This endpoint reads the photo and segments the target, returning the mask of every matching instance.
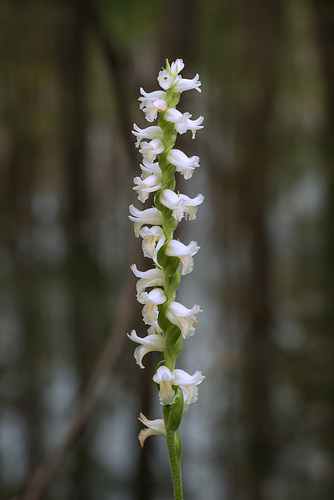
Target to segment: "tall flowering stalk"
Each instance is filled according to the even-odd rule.
[[[181,458],[182,450],[181,440],[178,430],[184,412],[198,397],[198,386],[205,377],[198,370],[192,375],[174,366],[182,350],[183,340],[194,334],[197,315],[201,308],[197,305],[188,308],[176,301],[176,291],[180,282],[180,276],[190,273],[193,268],[193,257],[200,249],[194,240],[187,245],[173,238],[174,231],[183,218],[191,220],[195,219],[198,206],[203,202],[203,196],[199,193],[194,199],[175,191],[175,172],[179,173],[186,179],[191,179],[195,169],[199,167],[199,157],[187,155],[174,147],[178,132],[182,134],[191,131],[193,140],[197,130],[202,128],[203,116],[193,121],[189,113],[181,113],[176,107],[183,91],[194,89],[201,92],[198,73],[193,79],[182,78],[180,73],[184,67],[182,59],[178,59],[170,65],[166,60],[166,68],[159,72],[158,83],[162,89],[147,94],[141,87],[140,107],[145,114],[146,120],[152,123],[158,118],[158,124],[141,129],[135,123],[133,133],[137,137],[136,145],[143,157],[141,168],[141,176],[135,177],[134,181],[139,200],[144,203],[154,192],[154,206],[140,211],[131,204],[129,217],[134,223],[135,236],[142,238],[142,247],[144,256],[152,259],[152,268],[147,271],[139,271],[135,264],[130,267],[137,278],[137,299],[143,306],[142,314],[144,322],[148,327],[147,336],[143,338],[139,337],[134,330],[128,335],[131,340],[139,344],[135,350],[134,356],[139,366],[144,369],[143,359],[146,354],[152,351],[161,352],[163,360],[157,365],[153,379],[159,390],[159,400],[163,408],[163,419],[149,420],[141,413],[139,420],[147,427],[139,432],[139,440],[142,447],[146,438],[151,435],[161,435],[166,437],[172,473],[175,500],[182,500]]]

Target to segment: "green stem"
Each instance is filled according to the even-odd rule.
[[[175,190],[175,167],[167,162],[167,157],[168,153],[174,146],[177,134],[174,124],[169,122],[165,121],[162,113],[159,119],[159,125],[163,131],[163,143],[165,148],[164,152],[159,155],[159,163],[162,174],[162,189],[156,193],[156,206],[163,214],[163,223],[162,225],[166,240],[165,245],[173,238],[173,233],[178,223],[172,216],[170,210],[162,206],[159,200],[161,191],[165,189]],[[168,451],[172,477],[174,493],[174,500],[183,500],[181,468],[181,459],[182,447],[180,437],[177,428],[180,422],[175,425],[175,410],[173,419],[171,406],[165,406],[163,411],[167,442]],[[179,271],[177,280],[175,277],[176,273],[171,274],[167,272],[168,262],[160,262],[166,275],[166,281],[164,287],[165,294],[167,298],[166,304],[175,300],[175,293],[179,283]],[[175,360],[178,354],[174,347],[172,351],[166,348],[164,355],[166,367],[173,371],[175,367]],[[174,93],[172,89],[168,89],[166,93],[167,95],[168,107],[175,107],[179,100],[180,94]],[[168,331],[164,332],[167,346],[167,340]],[[181,403],[181,416],[183,409],[183,397]]]
[[[180,454],[177,449],[177,445],[176,441],[177,437],[177,431],[174,431],[168,428],[168,421],[170,409],[171,408],[165,407],[163,411],[166,431],[167,444],[172,477],[174,493],[174,500],[183,500],[183,493],[182,482]]]

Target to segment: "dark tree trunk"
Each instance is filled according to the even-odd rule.
[[[333,258],[334,252],[334,3],[329,0],[313,0],[313,9],[316,22],[316,28],[324,90],[323,110],[324,110],[325,123],[322,140],[322,146],[324,166],[326,181],[325,213],[323,254],[320,260],[323,267],[323,284],[324,314],[320,317],[316,335],[322,332],[328,340],[326,343],[328,351],[322,366],[323,377],[321,377],[321,386],[318,393],[325,396],[325,403],[330,409],[329,425],[323,427],[321,434],[322,442],[330,457],[333,468],[334,460],[334,433],[332,423],[334,416],[334,342],[333,338],[334,326],[334,262]],[[331,474],[328,485],[327,499],[332,499],[334,494],[334,480]]]
[[[92,332],[87,329],[87,296],[90,285],[89,280],[92,265],[89,254],[90,229],[89,198],[86,154],[87,150],[86,145],[87,123],[85,84],[87,55],[86,50],[86,22],[79,1],[72,0],[70,4],[72,20],[72,25],[65,28],[59,41],[63,99],[63,117],[62,121],[64,125],[62,142],[64,150],[65,207],[65,224],[68,247],[68,258],[67,273],[69,296],[69,322],[72,339],[75,364],[80,381],[80,389],[85,386],[94,363],[92,348],[96,339],[91,339]],[[82,442],[76,452],[72,475],[75,486],[76,495],[84,500],[91,496],[88,488],[90,467],[86,446]]]
[[[237,139],[236,149],[237,153],[234,185],[236,200],[238,227],[236,233],[236,241],[239,253],[241,247],[245,264],[239,275],[238,295],[239,311],[241,322],[243,359],[241,392],[242,396],[242,424],[245,434],[241,471],[236,488],[239,492],[241,498],[252,500],[264,500],[263,486],[273,458],[274,425],[269,402],[273,355],[273,347],[271,337],[272,315],[272,287],[270,242],[267,227],[267,221],[270,196],[269,176],[270,170],[270,129],[275,93],[276,53],[281,13],[281,2],[277,0],[246,0],[242,3],[243,37],[240,83],[240,96],[242,105],[236,115]]]

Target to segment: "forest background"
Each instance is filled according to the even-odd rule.
[[[133,358],[134,345],[125,336],[134,326],[141,337],[145,334],[140,305],[135,301],[135,280],[128,267],[135,262],[140,270],[147,266],[127,215],[130,202],[141,208],[132,189],[141,162],[131,134],[132,123],[148,126],[138,107],[139,86],[149,92],[157,89],[156,75],[167,58],[185,60],[184,78],[200,74],[202,93],[189,92],[182,102],[183,110],[206,119],[194,142],[182,135],[177,145],[190,155],[199,154],[201,163],[186,191],[190,197],[200,192],[206,197],[196,221],[181,227],[183,241],[196,240],[201,247],[193,273],[184,279],[177,298],[188,307],[198,302],[202,308],[195,336],[188,340],[181,365],[191,373],[199,368],[205,375],[198,402],[185,414],[181,427],[185,497],[194,500],[332,500],[334,496],[334,101],[334,3],[330,0],[115,0],[1,1],[0,12],[0,499],[31,500],[166,500],[172,496],[167,454],[163,438],[149,439],[141,451],[137,438],[141,424],[136,420],[140,410],[149,418],[158,418],[161,411],[151,377],[157,358],[147,355],[146,369],[140,371]]]

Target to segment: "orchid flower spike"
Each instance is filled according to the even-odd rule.
[[[197,155],[188,156],[175,146],[177,135],[190,131],[194,140],[197,131],[202,130],[204,118],[200,116],[194,120],[189,112],[179,112],[177,106],[183,92],[192,89],[202,92],[198,73],[191,79],[183,78],[184,61],[178,58],[160,71],[157,78],[160,89],[149,93],[140,88],[139,105],[150,125],[143,129],[134,123],[132,132],[136,139],[135,145],[142,157],[139,174],[134,179],[134,190],[142,204],[151,196],[154,205],[141,211],[131,204],[129,218],[134,224],[135,237],[142,237],[142,250],[145,257],[151,259],[152,265],[147,271],[139,271],[135,263],[130,268],[138,280],[136,284],[137,300],[142,306],[142,315],[147,332],[146,336],[138,336],[134,329],[128,335],[129,339],[137,344],[133,355],[140,368],[144,369],[143,360],[147,353],[158,352],[162,358],[156,368],[153,380],[157,385],[159,401],[163,408],[164,419],[148,420],[141,412],[139,419],[146,427],[139,432],[139,440],[142,447],[148,435],[166,436],[174,485],[175,499],[183,499],[180,466],[180,455],[181,445],[178,430],[184,412],[198,397],[198,386],[205,378],[198,369],[192,375],[175,366],[183,345],[183,340],[194,334],[200,306],[196,305],[189,309],[176,300],[176,292],[182,276],[192,272],[194,265],[194,256],[200,248],[195,240],[187,245],[174,238],[174,231],[182,220],[195,220],[198,208],[204,200],[202,193],[192,198],[174,189],[180,173],[188,181],[200,166],[200,159]]]

